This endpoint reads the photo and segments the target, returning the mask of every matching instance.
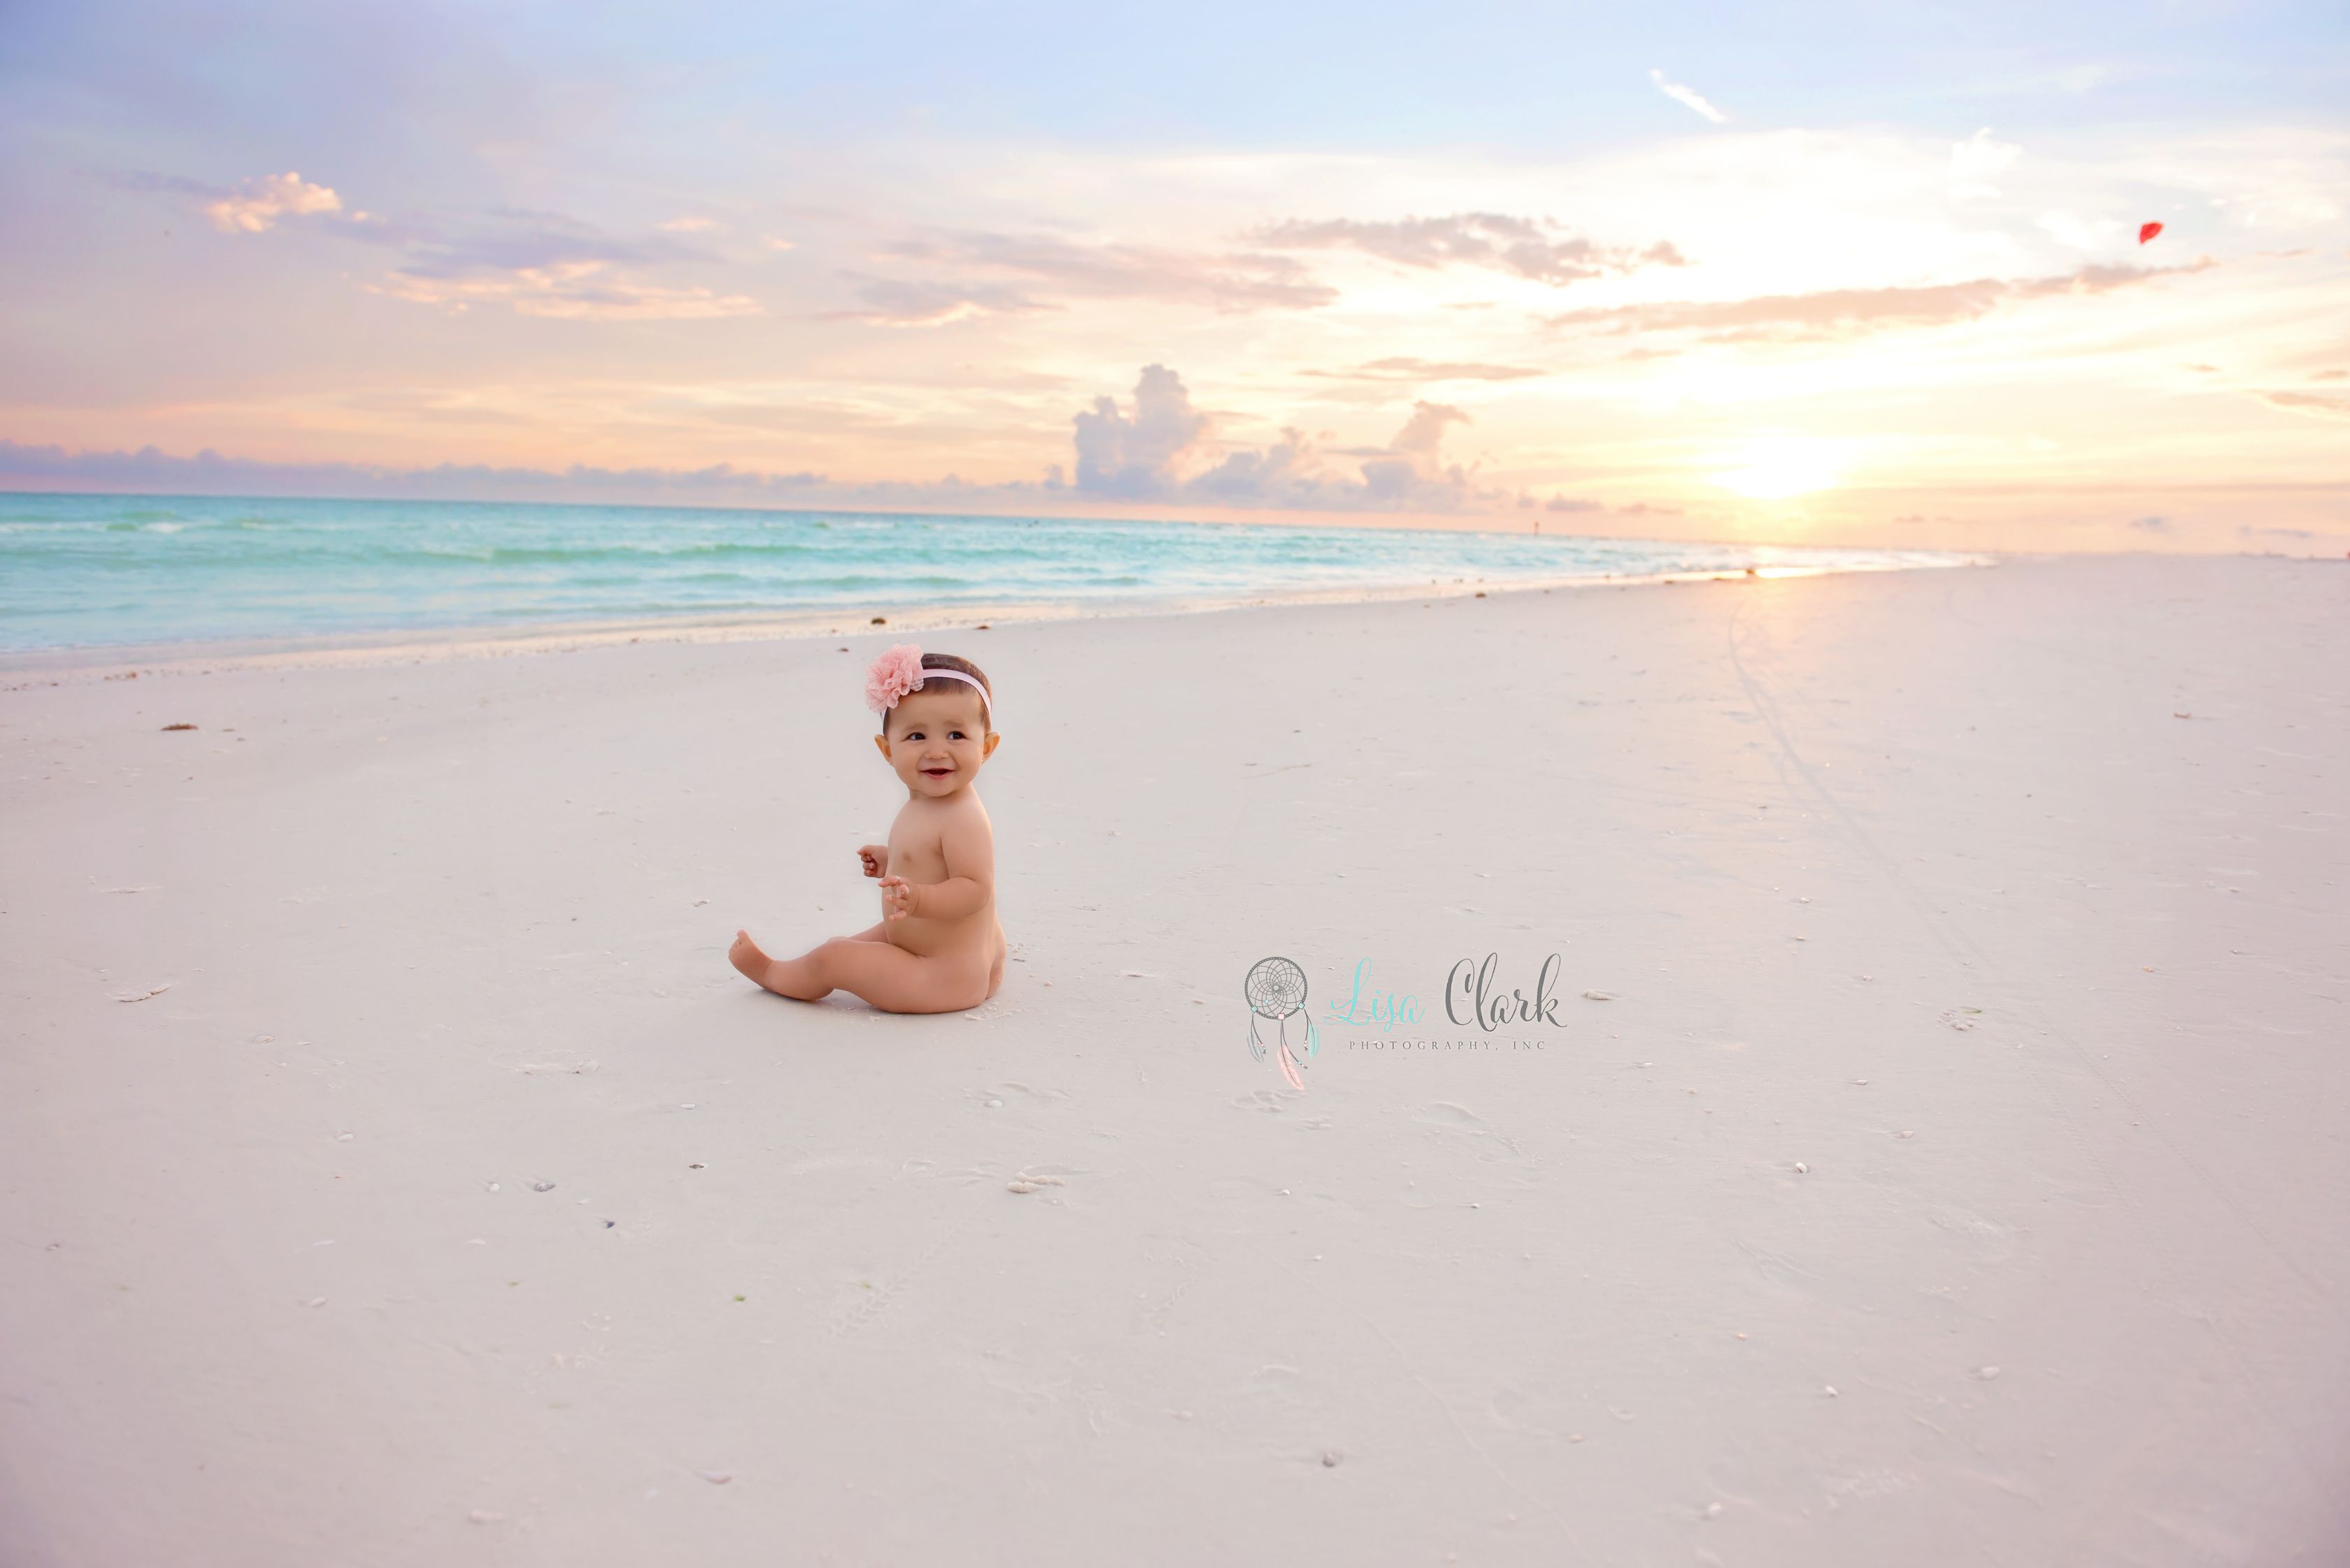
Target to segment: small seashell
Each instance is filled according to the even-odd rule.
[[[536,1180],[531,1184],[534,1191],[544,1192],[555,1189],[556,1183],[550,1180]]]
[[[693,1169],[702,1169],[707,1168],[705,1162],[697,1161],[690,1163],[689,1168]]]
[[[1910,1130],[1902,1130],[1896,1135],[1900,1138],[1907,1139],[1914,1137],[1914,1132]]]
[[[1795,1172],[1801,1174],[1809,1172],[1806,1163],[1798,1161],[1794,1164],[1794,1168]]]
[[[1979,1370],[1979,1376],[1985,1381],[1993,1380],[2000,1376],[2002,1369],[1995,1366],[1985,1366]]]
[[[714,1485],[724,1485],[731,1481],[733,1478],[731,1472],[699,1472],[703,1480]]]
[[[302,1304],[307,1308],[317,1308],[325,1305],[328,1298],[322,1297],[306,1299]]]
[[[1015,1193],[1024,1194],[1033,1192],[1039,1189],[1035,1182],[1024,1180],[1015,1180],[1008,1184],[1007,1190]]]
[[[1335,1468],[1339,1462],[1339,1456],[1336,1450],[1326,1450],[1321,1457],[1321,1462],[1325,1468]]]
[[[1584,999],[1601,1002],[1615,1000],[1616,994],[1596,990],[1587,990],[1581,993]]]
[[[1825,1389],[1825,1396],[1829,1397],[1837,1397],[1837,1389],[1833,1386],[1826,1386]]]

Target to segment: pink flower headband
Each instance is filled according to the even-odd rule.
[[[945,679],[970,684],[980,695],[983,711],[993,713],[988,693],[984,684],[966,672],[948,668],[924,667],[918,645],[895,645],[876,658],[866,675],[866,703],[875,713],[885,716],[904,696],[925,686],[926,680]]]

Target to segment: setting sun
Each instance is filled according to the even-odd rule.
[[[1835,443],[1810,437],[1773,436],[1752,440],[1727,462],[1731,465],[1713,474],[1714,483],[1742,496],[1757,500],[1781,500],[1829,489],[1838,483],[1839,452]]]

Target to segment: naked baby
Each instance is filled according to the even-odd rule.
[[[875,742],[908,792],[886,842],[858,848],[865,876],[879,878],[883,919],[854,936],[834,938],[796,959],[770,959],[746,933],[738,930],[729,958],[742,973],[772,992],[813,1002],[837,989],[850,992],[881,1011],[940,1013],[971,1008],[993,996],[1003,979],[1007,944],[994,908],[993,828],[972,784],[1000,740],[992,723],[992,690],[983,672],[965,659],[899,644],[882,654],[867,671],[867,700],[883,722]]]

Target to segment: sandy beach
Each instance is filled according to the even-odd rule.
[[[924,633],[990,671],[1004,740],[983,778],[1014,960],[1002,993],[972,1013],[912,1019],[758,993],[723,959],[738,925],[790,951],[878,918],[854,853],[895,810],[858,683],[886,637],[598,646],[562,654],[11,678],[1,696],[0,1561],[12,1568],[463,1564],[2324,1564],[2350,1560],[2350,1147],[2344,1132],[2350,566],[2339,562],[2107,556],[1982,567],[1277,607]],[[1276,953],[1303,966],[1323,1033],[1300,1095],[1250,1053],[1243,975]],[[1448,1020],[1448,974],[1491,953],[1501,992],[1549,983],[1555,1021]],[[1371,1002],[1409,996],[1420,1017],[1384,1030]]]

